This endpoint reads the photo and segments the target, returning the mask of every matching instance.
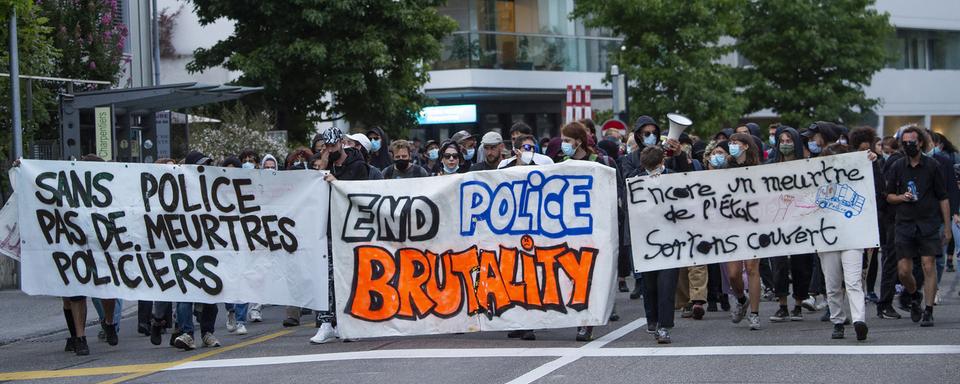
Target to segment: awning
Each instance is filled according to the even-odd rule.
[[[249,94],[261,91],[263,87],[250,87],[206,84],[200,83],[183,83],[149,87],[131,88],[105,90],[61,95],[65,98],[72,99],[72,107],[78,109],[111,106],[115,107],[115,113],[122,114],[145,114],[159,111],[180,109],[207,104],[234,100]]]

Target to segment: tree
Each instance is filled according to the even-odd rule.
[[[280,144],[268,139],[266,133],[274,127],[274,120],[264,112],[250,112],[241,102],[236,102],[233,106],[225,105],[216,116],[222,121],[218,124],[202,123],[195,123],[190,125],[190,138],[191,150],[196,150],[213,158],[221,159],[227,155],[236,155],[246,149],[253,149],[262,154],[270,153],[279,159],[287,153],[287,148]]]
[[[263,96],[267,105],[276,112],[279,129],[289,130],[293,142],[305,142],[313,129],[313,123],[340,117],[369,126],[379,125],[395,136],[416,124],[415,113],[432,102],[420,89],[428,80],[429,63],[440,57],[442,38],[456,28],[455,20],[439,14],[435,7],[446,2],[442,0],[281,0],[271,1],[249,0],[192,0],[202,25],[223,18],[235,22],[234,34],[208,49],[198,49],[187,69],[197,71],[221,65],[230,70],[241,71],[240,84],[265,87]],[[333,102],[322,97],[329,92],[336,96]]]
[[[55,47],[63,53],[57,63],[59,77],[117,82],[121,73],[124,46],[127,33],[127,27],[119,22],[120,16],[116,0],[45,0],[37,2],[42,16],[49,18],[49,25],[54,26],[53,41]],[[95,88],[90,85],[82,88]]]
[[[743,32],[738,39],[737,50],[753,64],[744,68],[742,81],[750,103],[748,111],[752,112],[771,107],[786,123],[795,126],[818,120],[842,121],[850,123],[859,121],[860,115],[874,107],[878,100],[865,97],[864,86],[869,85],[874,73],[883,68],[889,59],[884,45],[893,30],[886,14],[880,14],[872,7],[874,0],[825,1],[813,0],[765,0],[748,2]]]
[[[714,132],[725,124],[736,122],[746,108],[747,102],[736,90],[735,69],[719,62],[722,56],[732,52],[733,45],[721,43],[721,37],[738,35],[742,19],[743,0],[664,1],[660,0],[578,0],[572,16],[582,18],[587,26],[607,28],[624,39],[619,58],[613,57],[611,62],[620,65],[620,70],[627,75],[630,82],[629,91],[631,110],[635,116],[645,114],[664,122],[666,113],[675,112],[688,116],[695,122],[692,130],[701,133]]]

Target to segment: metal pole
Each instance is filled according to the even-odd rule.
[[[17,38],[18,38],[16,8],[12,6],[11,10],[9,24],[9,30],[10,40],[9,44],[10,52],[10,65],[11,91],[13,124],[14,148],[14,156],[18,159],[22,157],[22,134],[20,102],[19,75],[19,64]]]
[[[154,86],[160,85],[160,58],[159,35],[160,34],[159,27],[159,22],[157,0],[152,0],[152,7],[153,21],[152,36],[153,48],[152,53],[153,57],[152,59],[154,70]]]

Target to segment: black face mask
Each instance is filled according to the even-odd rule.
[[[904,151],[909,157],[913,157],[917,156],[920,152],[917,142],[905,142],[903,143]]]
[[[329,161],[332,163],[338,161],[341,155],[340,151],[336,151],[338,152],[333,152],[329,154]]]
[[[409,166],[409,164],[410,160],[405,159],[401,159],[399,160],[395,160],[395,165],[397,169],[401,171],[405,171]]]

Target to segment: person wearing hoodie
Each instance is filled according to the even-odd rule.
[[[374,127],[366,132],[366,135],[370,141],[371,147],[369,151],[370,157],[370,164],[379,169],[382,170],[393,164],[393,160],[392,156],[389,152],[390,144],[390,139],[382,129],[378,127]]]
[[[278,170],[278,163],[276,159],[273,155],[269,154],[264,154],[264,155],[260,163],[260,169],[267,170]]]
[[[808,139],[807,146],[811,154],[810,157],[815,157],[819,155],[823,148],[838,141],[839,137],[839,134],[834,124],[822,121],[818,121],[810,125],[802,134],[802,135]]]
[[[770,259],[773,272],[774,291],[779,303],[779,308],[774,315],[769,318],[771,322],[796,321],[803,321],[803,315],[802,302],[808,298],[809,287],[815,254],[800,254],[775,257]],[[775,135],[775,140],[768,163],[771,164],[804,159],[803,150],[798,144],[801,142],[799,133],[796,129],[782,124]],[[790,293],[790,286],[792,282],[795,307],[791,313],[788,309],[787,297]]]

